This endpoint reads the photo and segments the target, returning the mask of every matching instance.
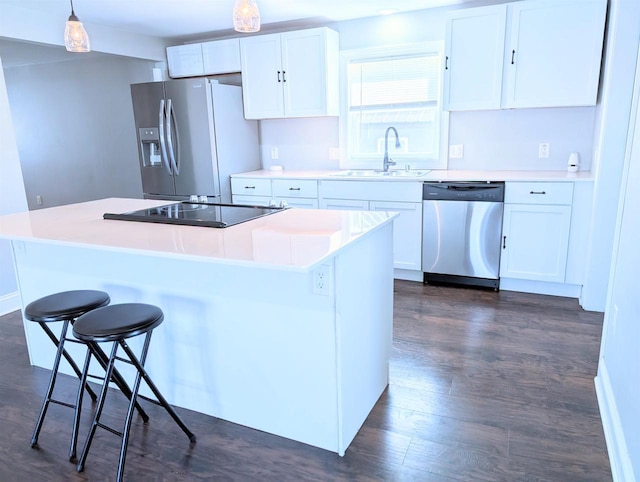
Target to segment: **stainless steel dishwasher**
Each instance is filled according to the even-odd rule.
[[[422,269],[424,273],[424,282],[443,282],[499,288],[499,269],[504,191],[504,182],[425,182],[423,186],[423,216]]]

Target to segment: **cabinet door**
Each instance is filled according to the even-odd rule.
[[[504,208],[503,231],[503,245],[500,272],[501,277],[554,282],[564,282],[565,276],[569,237],[571,210],[571,206],[563,205],[543,205],[505,204]]]
[[[242,79],[243,98],[245,118],[250,119],[276,118],[284,117],[282,78],[281,49],[280,34],[273,34],[240,39]]]
[[[207,42],[202,43],[202,53],[205,75],[212,74],[218,74],[240,72],[241,70],[239,39],[229,39],[223,40]]]
[[[168,68],[170,77],[174,78],[204,75],[204,69],[202,52],[202,48],[200,42],[195,44],[191,44],[168,47],[166,50],[167,54]]]
[[[514,2],[510,7],[510,36],[505,61],[505,107],[544,107],[596,105],[606,11],[606,1],[600,0],[562,1],[550,0],[538,1]]]
[[[320,28],[288,32],[281,34],[282,50],[282,76],[284,91],[284,111],[286,117],[297,117],[331,115],[338,115],[337,96],[333,95],[333,90],[329,88],[330,80],[337,87],[338,82],[337,71],[337,40],[332,44],[331,39],[338,34],[325,29]]]
[[[321,199],[319,204],[321,209],[340,210],[369,210],[369,202],[364,200],[342,199]]]
[[[257,206],[269,206],[273,198],[265,196],[254,196],[236,195],[232,195],[232,203],[235,204]]]
[[[274,197],[275,202],[276,200],[277,205],[281,205],[281,203],[289,207],[307,209],[318,209],[318,200],[309,198],[301,198],[279,197]]]
[[[445,110],[499,109],[501,102],[505,33],[507,5],[494,6],[468,9],[453,12],[447,17],[445,51],[444,96],[443,102]]]
[[[393,236],[393,240],[394,246],[393,250],[394,268],[400,269],[417,270],[421,270],[421,251],[422,229],[422,203],[388,202],[383,202],[371,201],[369,209],[372,211],[391,211],[398,212],[399,216],[394,219]]]

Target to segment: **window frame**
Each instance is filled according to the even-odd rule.
[[[348,72],[349,63],[353,62],[429,53],[434,51],[439,53],[441,57],[440,74],[440,82],[438,94],[438,104],[440,116],[439,149],[439,155],[438,159],[413,160],[406,162],[401,161],[402,165],[394,166],[395,169],[405,168],[405,164],[410,164],[412,169],[447,169],[448,149],[449,112],[442,109],[443,93],[444,45],[443,41],[430,42],[358,49],[341,51],[340,56],[340,95],[343,100],[340,104],[339,139],[342,146],[339,165],[341,169],[380,169],[382,165],[382,157],[378,160],[350,159],[349,154],[350,150],[348,146],[349,138],[348,131],[350,98]]]

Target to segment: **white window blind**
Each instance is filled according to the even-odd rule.
[[[347,66],[348,82],[347,140],[349,157],[359,165],[377,168],[384,155],[384,135],[388,127],[394,126],[399,133],[401,148],[395,148],[395,137],[388,142],[390,156],[402,167],[408,163],[439,160],[440,154],[441,122],[440,96],[441,88],[441,53],[439,48],[404,54],[395,51],[391,56],[379,55],[364,58],[352,57]]]

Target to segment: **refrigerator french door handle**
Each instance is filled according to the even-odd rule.
[[[161,157],[164,165],[169,175],[173,175],[169,163],[169,159],[167,155],[167,151],[165,135],[165,103],[164,99],[160,99],[159,116],[159,137],[161,149]]]
[[[168,150],[174,174],[179,176],[180,166],[180,153],[179,155],[180,146],[177,126],[171,98],[167,100],[166,124],[167,136]],[[174,150],[173,143],[173,139],[172,126],[176,127],[175,128],[176,146],[177,150]]]

